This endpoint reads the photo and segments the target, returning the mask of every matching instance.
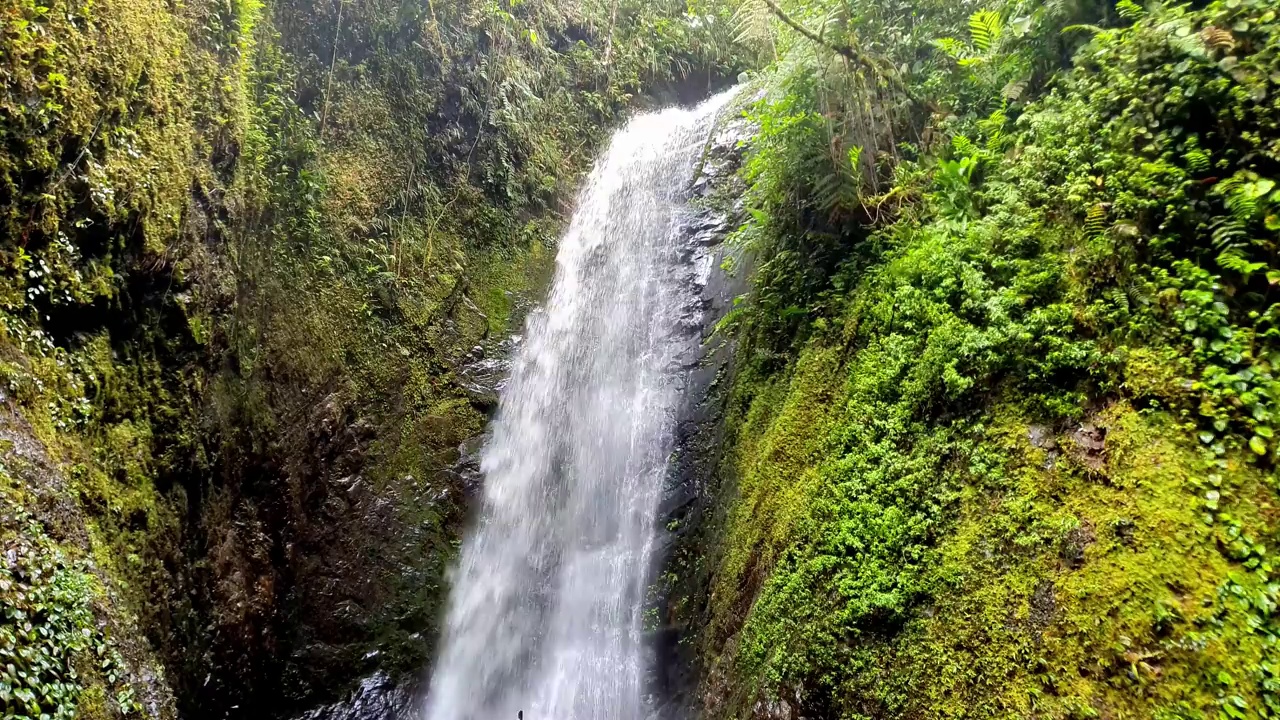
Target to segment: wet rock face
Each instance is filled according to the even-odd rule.
[[[460,387],[468,394],[473,405],[490,415],[497,409],[498,397],[505,384],[510,368],[511,359],[524,337],[520,335],[512,335],[488,346],[480,345],[475,346],[458,367],[457,376]]]
[[[475,437],[483,420],[483,397],[496,394],[513,341],[503,339],[461,356],[454,375],[463,379],[451,414],[429,410],[410,416],[361,415],[359,405],[343,392],[327,393],[300,409],[300,421],[283,429],[270,455],[245,453],[227,460],[236,471],[192,511],[193,532],[185,564],[198,569],[193,575],[195,607],[174,613],[169,625],[195,629],[189,642],[170,642],[164,634],[170,666],[192,668],[177,675],[184,718],[242,717],[252,707],[254,717],[291,717],[319,703],[334,703],[356,686],[356,701],[363,709],[392,707],[370,699],[387,693],[388,680],[418,673],[429,660],[444,599],[444,576],[471,497],[479,486],[478,452],[482,439]]]
[[[399,685],[384,674],[379,673],[362,681],[359,687],[347,701],[315,709],[301,716],[296,720],[399,720],[410,716],[413,703],[414,692],[411,686]]]
[[[200,506],[189,561],[195,568],[197,611],[210,629],[195,638],[210,661],[207,669],[180,676],[184,718],[236,717],[252,708],[258,717],[282,716],[317,699],[329,700],[356,677],[398,657],[415,664],[430,650],[430,611],[411,614],[414,608],[430,601],[409,587],[413,579],[425,582],[439,562],[430,551],[441,544],[439,524],[420,524],[406,509],[433,506],[447,518],[453,514],[434,479],[409,472],[379,478],[374,453],[379,431],[337,393],[318,398],[302,421],[282,433],[279,442],[293,459],[282,467],[259,455],[237,458],[235,475]],[[185,648],[173,646],[169,652],[181,655]]]
[[[695,606],[706,580],[707,565],[699,560],[712,509],[714,468],[719,464],[722,441],[724,391],[733,360],[734,343],[713,335],[714,325],[732,309],[734,299],[745,291],[751,259],[724,241],[742,223],[742,182],[738,176],[743,156],[742,144],[754,134],[751,125],[739,117],[721,125],[709,142],[701,170],[690,187],[692,211],[685,225],[685,248],[695,270],[691,279],[700,289],[700,302],[686,309],[682,320],[701,329],[701,343],[688,352],[689,374],[677,428],[677,449],[673,456],[658,517],[660,552],[650,616],[657,619],[651,630],[654,658],[651,686],[658,718],[681,718],[695,716],[699,675],[693,646],[680,640],[694,636],[699,614]]]

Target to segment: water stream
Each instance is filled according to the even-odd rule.
[[[655,536],[655,516],[673,440],[674,418],[691,359],[696,359],[701,328],[695,277],[699,272],[681,238],[688,188],[717,114],[731,96],[725,93],[692,110],[673,109],[638,117],[618,133],[592,173],[559,250],[554,286],[544,309],[531,315],[480,464],[485,478],[480,514],[464,543],[452,588],[441,648],[425,701],[426,720],[514,719],[521,710],[527,720],[639,720],[649,713],[645,696],[646,653],[642,614]]]

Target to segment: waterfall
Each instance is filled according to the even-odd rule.
[[[646,717],[643,609],[655,534],[655,517],[673,439],[674,418],[689,365],[697,358],[701,317],[695,267],[681,228],[690,183],[716,116],[731,96],[725,92],[693,110],[673,109],[638,117],[617,133],[591,174],[559,251],[554,283],[545,308],[531,315],[481,461],[485,482],[478,521],[465,540],[455,574],[436,669],[427,689],[426,720],[515,719],[521,710],[527,720],[635,720]]]

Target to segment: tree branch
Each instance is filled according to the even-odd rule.
[[[861,53],[852,47],[845,45],[836,45],[825,40],[818,34],[793,19],[772,0],[762,0],[776,17],[789,27],[811,41],[841,55],[851,61],[863,67],[887,81],[911,100],[916,101],[917,99],[909,87],[895,74],[885,70],[869,57]]]

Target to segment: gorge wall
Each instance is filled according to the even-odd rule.
[[[707,91],[728,69],[723,38],[676,2],[193,2],[20,0],[4,4],[0,108],[0,200],[5,226],[0,346],[4,401],[3,543],[8,553],[0,584],[6,619],[0,650],[21,660],[0,678],[5,712],[29,717],[278,717],[344,696],[365,675],[417,676],[429,659],[443,595],[443,571],[454,559],[469,490],[464,456],[495,404],[493,363],[547,280],[566,201],[612,127],[633,106]]]
[[[668,521],[674,539],[657,619],[688,714],[709,718],[1266,718],[1277,714],[1275,537],[1277,528],[1276,303],[1280,153],[1276,10],[1267,3],[1234,0],[1183,7],[1129,3],[858,3],[839,30],[816,31],[835,3],[799,2],[764,7],[764,25],[741,24],[775,55],[751,85],[758,99],[746,113],[756,129],[743,151],[742,223],[729,241],[757,263],[746,291],[715,329],[713,341],[734,346],[733,359],[716,378],[674,472],[684,493]]]

